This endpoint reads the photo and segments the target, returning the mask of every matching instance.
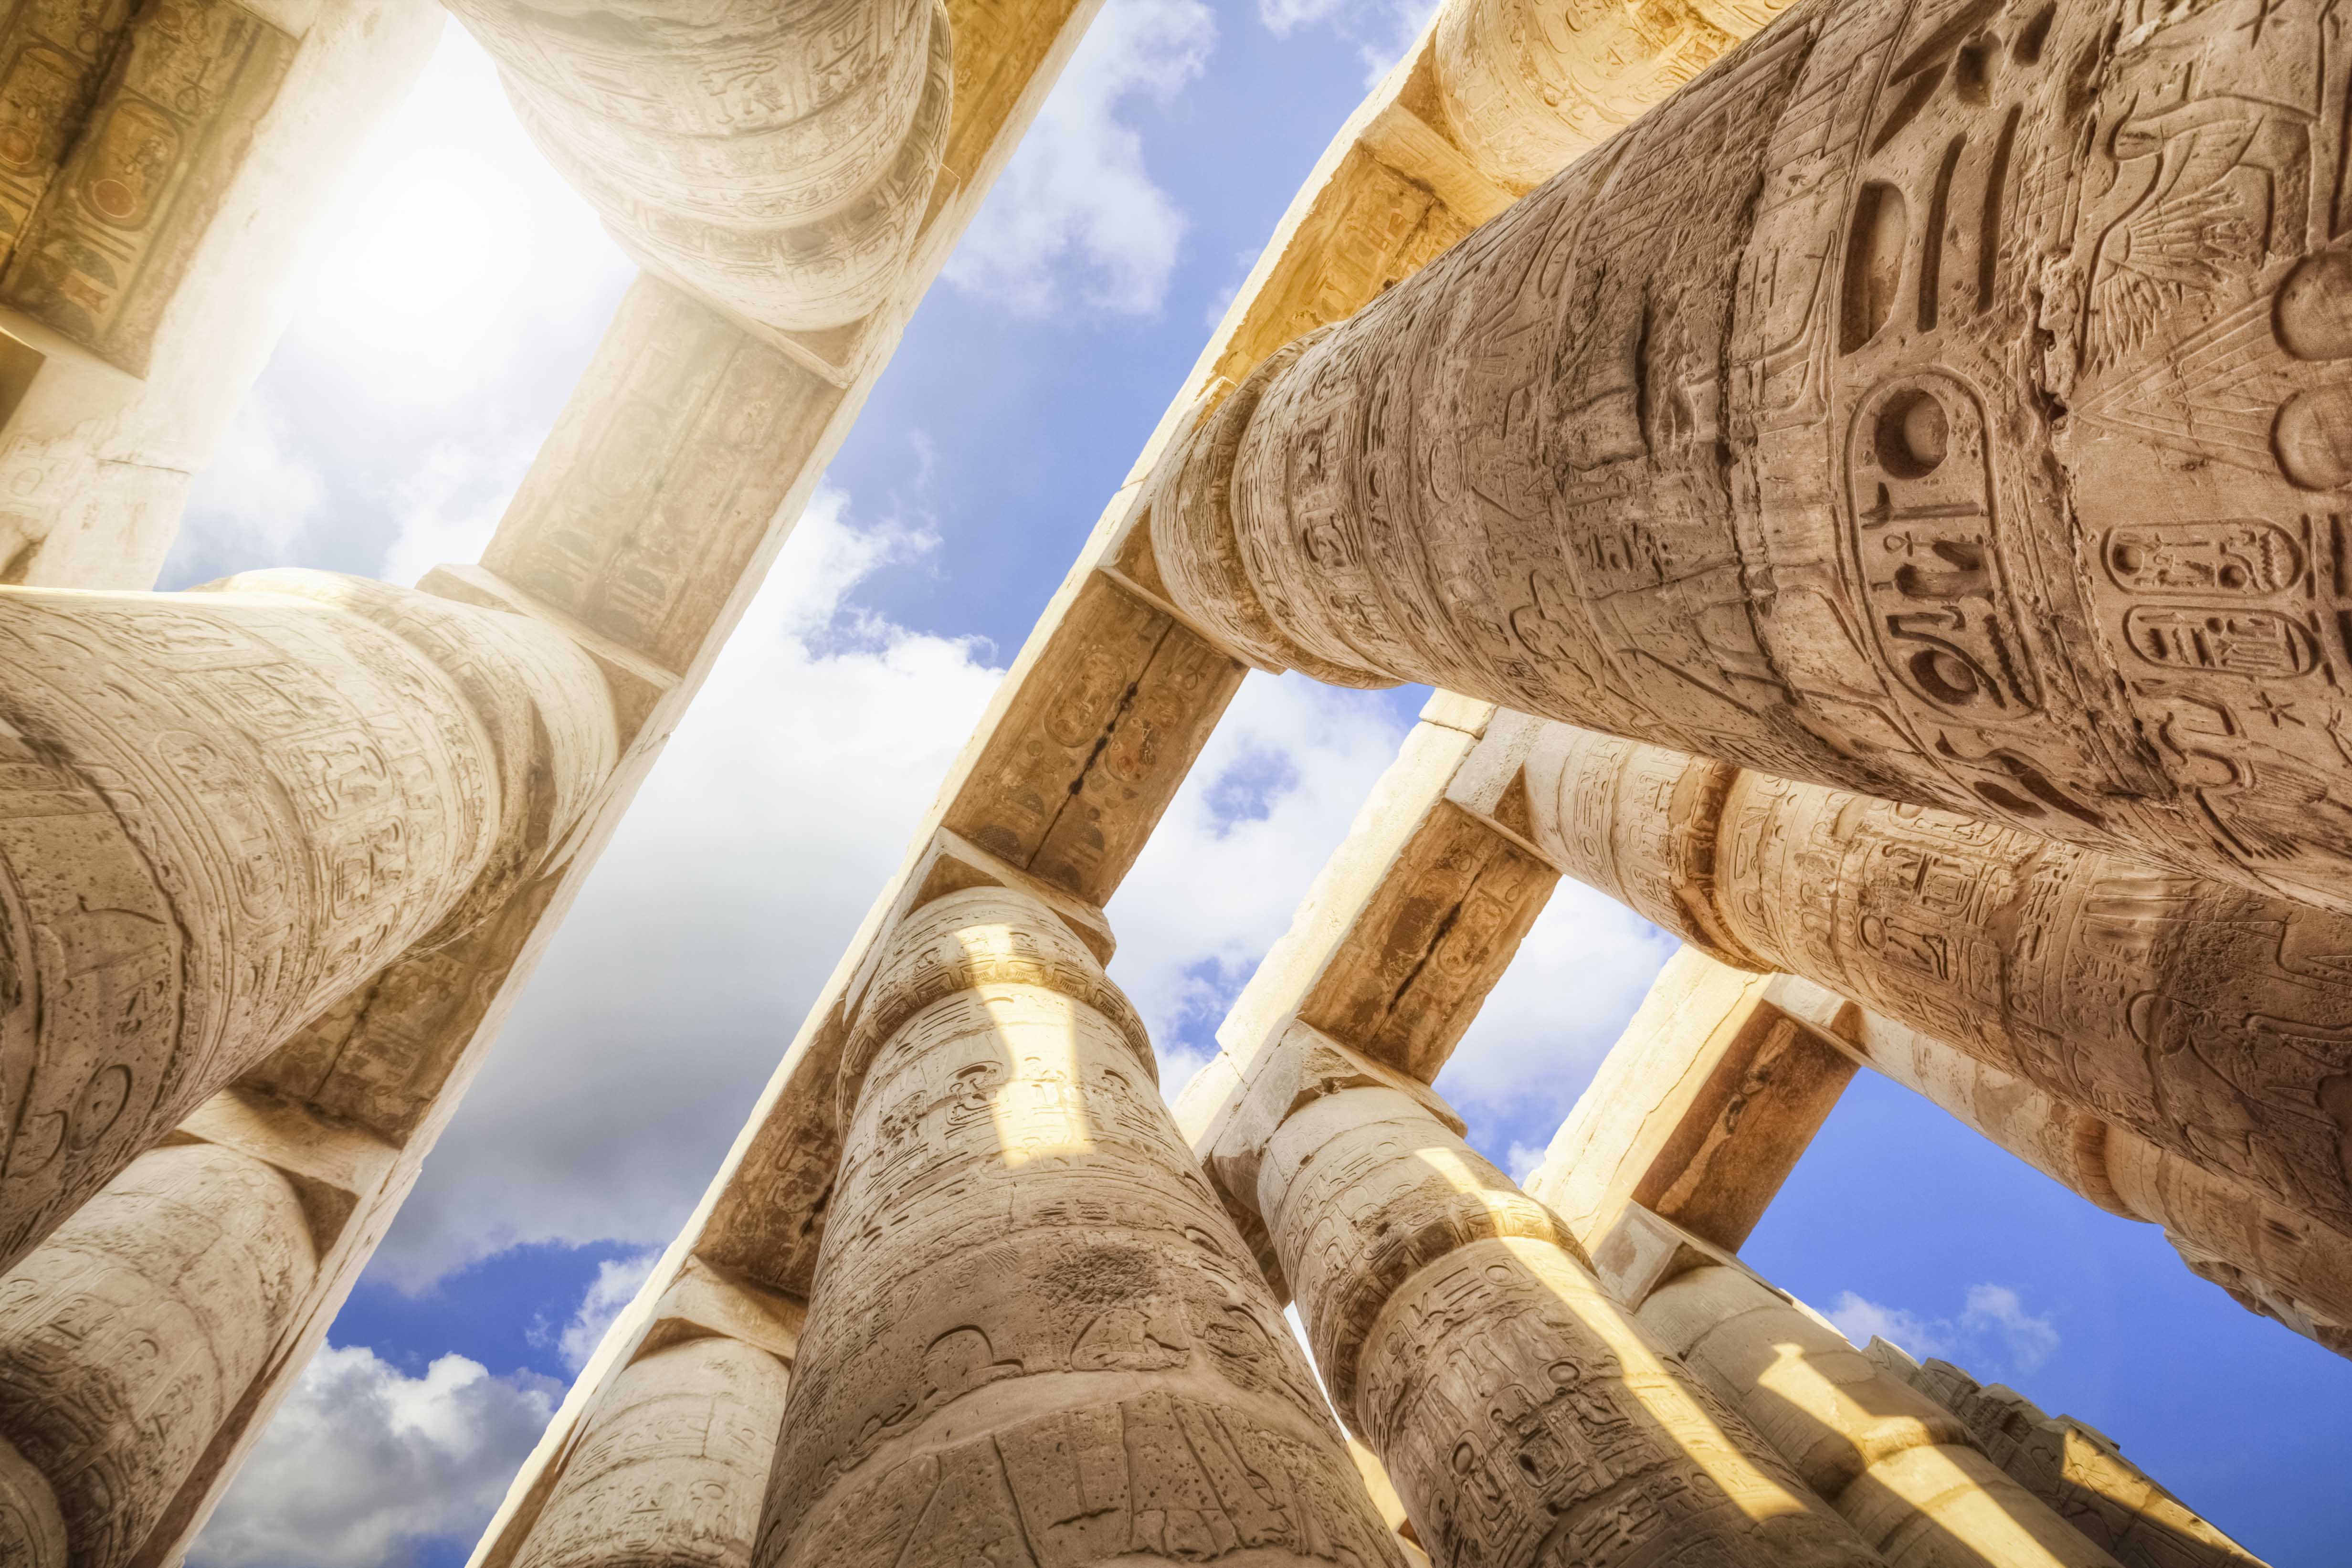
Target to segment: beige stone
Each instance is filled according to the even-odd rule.
[[[2329,314],[2346,279],[2342,127],[2314,140],[2272,118],[2317,112],[2326,47],[2317,18],[2252,36],[2217,10],[2018,0],[1934,14],[1890,0],[1803,6],[1357,316],[1268,361],[1160,461],[1149,492],[1157,566],[1179,609],[1255,663],[1362,685],[1410,680],[1786,776],[1954,810],[2352,913],[2352,811],[2341,796],[2352,734],[2332,497],[2352,484],[2340,361],[2352,350]]]
[[[789,1381],[783,1364],[765,1352],[730,1338],[704,1336],[660,1351],[625,1370],[564,1466],[561,1479],[515,1562],[523,1568],[748,1568]]]
[[[1895,1568],[2115,1568],[2116,1562],[1979,1451],[1963,1422],[1864,1355],[1823,1321],[1761,1281],[1736,1261],[1636,1206],[1629,1206],[1593,1255],[1601,1276],[1658,1347],[1675,1354],[1750,1419],[1813,1490],[1830,1501]]]
[[[0,164],[0,584],[145,590],[164,562],[193,476],[206,468],[291,311],[293,271],[359,147],[415,80],[446,17],[434,0],[194,0],[167,8],[108,0],[63,6],[26,2],[0,9],[0,115],[10,133]]]
[[[63,1528],[65,1552],[8,1560],[43,1568],[124,1568],[140,1557],[179,1486],[197,1466],[219,1423],[247,1393],[312,1281],[317,1262],[302,1202],[283,1176],[252,1158],[210,1145],[185,1145],[144,1154],[0,1282],[0,1532],[27,1515],[34,1472],[50,1488]]]
[[[1550,1212],[1513,1186],[1416,1095],[1377,1085],[1328,1087],[1329,1073],[1308,1061],[1302,1078],[1274,1063],[1258,1080],[1268,1107],[1286,1106],[1258,1166],[1257,1200],[1284,1263],[1332,1402],[1380,1456],[1432,1561],[1441,1568],[1567,1562],[1600,1565],[1674,1561],[1788,1564],[1871,1563],[1878,1561],[1775,1460],[1759,1437],[1654,1353],[1593,1279],[1574,1239]]]
[[[839,1079],[847,1134],[755,1560],[761,1564],[955,1566],[980,1560],[1053,1568],[1108,1561],[1401,1563],[1264,1282],[1159,1099],[1143,1026],[1083,942],[1032,896],[981,886],[941,896],[898,921],[863,998]]]
[[[1528,767],[1538,831],[1569,870],[1732,963],[1800,975],[2344,1234],[2352,1234],[2352,989],[2332,956],[2352,950],[2352,929],[2341,916],[1966,817],[1805,785],[1563,727],[1535,749]]]
[[[833,0],[787,8],[745,0],[674,6],[636,0],[592,6],[571,0],[457,0],[451,8],[499,59],[510,99],[541,150],[598,209],[621,243],[646,265],[724,308],[767,326],[803,331],[841,326],[871,313],[891,291],[930,199],[950,133],[954,29],[940,0]]]
[[[1686,946],[1672,957],[1559,1131],[1526,1188],[1561,1217],[1586,1245],[1596,1245],[1628,1202],[1636,1203],[1727,1251],[1742,1246],[1851,1080],[1853,1064],[1822,1027],[1778,1005],[1771,978],[1729,968]]]
[[[412,944],[458,936],[560,852],[614,758],[611,701],[593,666],[567,643],[528,622],[353,579],[289,571],[249,575],[215,592],[165,596],[0,590],[0,639],[11,677],[0,707],[0,865],[5,868],[5,1070],[12,1127],[0,1176],[0,1262],[13,1262],[109,1177],[301,1024]]]
[[[2014,1390],[1998,1385],[1987,1387],[1948,1363],[1932,1359],[1923,1365],[1884,1339],[1873,1338],[1865,1352],[1879,1365],[1960,1416],[1987,1455],[2086,1536],[2107,1549],[2125,1568],[2262,1568],[2262,1562],[2147,1477],[2106,1437],[2070,1416],[2051,1417]]]

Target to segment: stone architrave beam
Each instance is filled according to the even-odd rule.
[[[1631,1203],[1591,1254],[1601,1280],[1656,1346],[1678,1358],[1759,1428],[1813,1490],[1829,1500],[1895,1568],[2120,1568],[2116,1560],[1985,1457],[1961,1420],[1855,1349],[1827,1322],[1759,1279],[1737,1260]]]
[[[545,627],[408,590],[318,572],[266,572],[230,580],[219,591],[178,596],[0,589],[0,904],[7,943],[0,995],[0,1073],[10,1118],[0,1150],[0,1269],[13,1265],[111,1176],[319,1013],[410,946],[442,946],[482,924],[519,886],[555,866],[615,759],[614,717],[604,680],[574,645]]]
[[[2341,520],[2352,483],[2352,177],[2326,16],[2251,32],[2225,10],[2042,0],[1845,0],[1800,7],[1429,267],[1342,323],[1266,361],[1162,458],[1147,494],[1157,563],[1172,604],[1256,664],[1360,685],[1409,680],[1791,778],[1954,811],[2352,915],[2352,541]]]
[[[824,1234],[768,1495],[755,1568],[949,1568],[981,1560],[1068,1568],[1120,1560],[1402,1564],[1254,1260],[1182,1142],[1159,1093],[1150,1040],[1082,934],[1024,893],[985,886],[948,893],[898,920],[859,1001],[836,1090],[847,1130],[833,1222]]]
[[[1801,976],[2347,1237],[2352,1234],[2352,991],[2335,956],[2352,951],[2352,925],[2342,916],[1967,817],[1802,784],[1560,726],[1530,753],[1528,787],[1540,841],[1569,871],[1707,952],[1742,968]]]
[[[2263,1563],[2185,1505],[2126,1458],[2112,1440],[2072,1416],[2051,1417],[2016,1391],[1999,1385],[1986,1387],[1950,1363],[1932,1359],[1923,1365],[1885,1339],[1874,1337],[1864,1352],[1881,1367],[1958,1416],[1989,1458],[2082,1532],[2108,1550],[2125,1568],[2264,1568]]]

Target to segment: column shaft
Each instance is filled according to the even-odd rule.
[[[845,1139],[755,1560],[763,1568],[958,1568],[973,1561],[1055,1568],[1110,1561],[1401,1563],[1258,1270],[1158,1098],[1149,1042],[1132,1009],[1067,928],[1028,895],[986,887],[946,895],[907,915],[887,939],[845,1051],[841,1091]]]
[[[561,1479],[513,1561],[514,1568],[748,1568],[788,1386],[786,1369],[773,1355],[737,1340],[713,1335],[662,1349],[631,1364],[616,1379],[565,1463]]]
[[[1349,1087],[1312,1099],[1273,1131],[1259,1168],[1257,1195],[1335,1405],[1381,1457],[1433,1562],[1443,1568],[1570,1563],[1605,1566],[1688,1560],[1744,1564],[1867,1564],[1876,1559],[1786,1470],[1748,1427],[1655,1354],[1592,1277],[1575,1241],[1550,1213],[1518,1191],[1415,1097],[1395,1087]]]
[[[1595,1251],[1604,1271],[1654,1343],[1675,1354],[1748,1416],[1817,1493],[1825,1498],[1896,1568],[2117,1568],[2116,1562],[1976,1449],[1964,1423],[1854,1349],[1833,1329],[1725,1257],[1683,1243],[1684,1235],[1635,1206]]]
[[[2345,538],[2330,512],[2352,484],[2352,340],[2337,321],[2352,273],[2345,146],[2325,18],[2250,33],[2215,11],[1998,0],[1966,8],[1845,0],[1800,8],[1362,312],[1272,361],[1162,459],[1150,482],[1155,560],[1179,607],[1255,662],[1370,684],[1408,679],[1789,776],[1958,810],[2352,913],[2352,696]]]
[[[12,1263],[103,1182],[293,1030],[415,942],[457,936],[557,851],[613,763],[612,704],[594,665],[550,629],[406,591],[321,573],[282,572],[235,580],[230,591],[157,595],[0,591],[0,1264]]]
[[[692,16],[640,0],[592,7],[560,0],[457,0],[451,7],[497,58],[517,111],[548,158],[601,212],[619,240],[650,267],[753,321],[795,331],[835,327],[865,316],[883,301],[924,215],[949,139],[952,89],[952,30],[940,0],[833,0],[787,8],[745,0],[698,7]]]
[[[1536,749],[1529,791],[1543,836],[1576,874],[1735,965],[1798,975],[1907,1025],[2189,1162],[2223,1175],[2344,1234],[2352,1235],[2352,988],[2327,955],[2352,950],[2352,926],[2343,917],[1972,819],[1805,785],[1563,727]]]
[[[211,1145],[183,1145],[144,1154],[0,1281],[0,1549],[22,1550],[28,1568],[121,1568],[133,1560],[231,1408],[244,1396],[310,1284],[317,1260],[302,1199],[283,1175],[253,1158]],[[63,1552],[7,1535],[37,1503],[33,1477],[44,1481],[56,1508]]]

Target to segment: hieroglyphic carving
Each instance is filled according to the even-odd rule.
[[[515,1560],[516,1568],[638,1568],[654,1564],[748,1568],[789,1381],[783,1365],[769,1354],[733,1339],[716,1336],[690,1340],[633,1363],[619,1377],[566,1464],[553,1492]]]
[[[1959,1416],[1988,1457],[2081,1531],[2111,1552],[2125,1568],[2263,1568],[2263,1562],[2197,1514],[2126,1458],[2113,1440],[2070,1416],[2051,1417],[2015,1390],[1998,1385],[1988,1387],[1948,1362],[1932,1359],[1923,1364],[1883,1338],[1873,1338],[1864,1353],[1880,1366]]]
[[[13,252],[88,118],[104,71],[132,9],[131,0],[17,0],[0,26],[0,262]]]
[[[1814,1490],[1830,1501],[1895,1568],[2120,1568],[2116,1562],[1979,1452],[1963,1422],[1853,1348],[1834,1328],[1723,1254],[1634,1204],[1592,1253],[1602,1278],[1658,1347],[1684,1358],[1691,1369],[1747,1416]]]
[[[982,1562],[1057,1568],[1117,1559],[1397,1565],[1400,1562],[1251,1258],[1181,1140],[1156,1090],[1149,1040],[1091,953],[1037,901],[1003,888],[954,892],[906,915],[890,936],[844,1064],[843,1092],[854,1109],[770,1489],[757,1563],[922,1568]]]
[[[64,0],[21,0],[10,33],[24,42],[0,88],[14,123],[0,131],[0,212],[17,220],[6,238],[0,298],[133,371],[144,371],[154,329],[257,122],[269,106],[298,47],[290,35],[230,0],[165,0],[140,10],[119,41],[104,36],[109,16],[126,8]],[[87,101],[87,66],[103,57],[111,63],[94,101]],[[38,193],[41,204],[19,217],[15,205]],[[75,37],[70,54],[55,47],[61,34]]]
[[[2333,12],[2304,3],[2250,35],[2241,5],[2060,6],[2040,0],[1853,0],[1801,9],[1344,325],[1327,330],[1164,457],[1151,483],[1154,548],[1179,608],[1258,662],[1369,683],[1408,678],[1771,772],[1959,810],[2352,913],[2352,706],[2338,493],[2352,484],[2340,294],[2352,267],[2335,225],[2345,152]],[[1183,482],[1231,452],[1229,483]]]
[[[544,153],[601,212],[621,243],[648,266],[751,320],[796,331],[838,327],[868,314],[890,289],[927,208],[950,133],[953,65],[952,29],[940,0],[835,0],[789,10],[738,0],[682,17],[665,6],[630,2],[593,12],[560,0],[461,0],[451,7],[499,61],[510,99]]]
[[[300,1200],[285,1176],[260,1162],[213,1145],[184,1145],[144,1154],[0,1282],[0,1445],[10,1446],[53,1487],[67,1534],[72,1568],[121,1568],[131,1562],[229,1411],[261,1369],[316,1270],[312,1237]]]
[[[162,596],[11,590],[0,594],[0,643],[12,676],[0,707],[0,1083],[6,1144],[0,1169],[0,1260],[13,1261],[101,1183],[319,1010],[413,943],[457,936],[479,921],[561,848],[614,758],[611,701],[592,663],[544,628],[405,591],[319,572],[273,572],[230,580],[222,592]]]
[[[1674,759],[1654,755],[1636,765],[1598,766],[1590,754],[1618,759],[1633,744],[1564,728],[1538,747],[1528,767],[1540,835],[1588,841],[1597,821],[1618,845],[1675,838],[1664,824],[1641,832],[1612,826],[1614,818],[1720,801],[1713,838],[1710,871],[1694,885],[1654,862],[1639,874],[1605,878],[1593,852],[1562,848],[1562,863],[1696,945],[1711,947],[1708,930],[1685,912],[1702,901],[1732,940],[1731,961],[1801,975],[2201,1166],[2219,1171],[2341,1232],[2352,1233],[2352,923],[2331,914],[1969,818],[1741,771],[1727,789],[1627,795],[1614,789],[1617,779],[1671,775]],[[1689,759],[1687,768],[1716,779],[1718,765]]]
[[[1877,1561],[1744,1423],[1646,1345],[1625,1313],[1605,1296],[1565,1226],[1473,1151],[1425,1103],[1380,1082],[1381,1068],[1360,1061],[1352,1084],[1322,1093],[1328,1073],[1268,1064],[1256,1082],[1275,1126],[1256,1164],[1255,1203],[1272,1234],[1333,1403],[1378,1453],[1432,1561],[1442,1568],[1530,1568],[1538,1563],[1867,1564]],[[1327,1041],[1285,1042],[1307,1059],[1346,1052]]]

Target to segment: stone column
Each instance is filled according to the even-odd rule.
[[[2342,500],[2352,486],[2352,340],[2338,307],[2352,280],[2352,190],[2324,18],[2250,31],[2219,10],[1998,0],[1961,11],[1878,0],[1805,5],[1360,313],[1268,361],[1157,465],[1150,491],[1154,561],[1177,607],[1253,662],[1374,685],[1406,679],[1787,776],[1958,810],[2352,914],[2352,671]]]
[[[2016,1391],[1999,1385],[1988,1388],[1952,1364],[1932,1359],[1924,1365],[1885,1339],[1874,1338],[1864,1351],[1874,1363],[1959,1416],[1989,1458],[2082,1532],[2105,1548],[2126,1568],[2264,1568],[2258,1559],[2153,1480],[2102,1434],[2070,1416],[2051,1417]]]
[[[313,572],[268,572],[229,580],[225,591],[167,595],[0,591],[0,1099],[6,1108],[0,1174],[0,1264],[12,1263],[112,1175],[299,1026],[414,944],[458,936],[554,856],[612,767],[612,704],[595,665],[551,629],[377,583]]]
[[[1826,789],[1563,727],[1536,747],[1528,767],[1538,831],[1568,870],[1727,962],[1759,971],[1786,970],[1903,1023],[2198,1166],[2221,1175],[2344,1235],[2352,1236],[2352,985],[2333,956],[2352,951],[2352,922],[2330,914],[1969,818]]]
[[[952,30],[940,0],[826,0],[787,8],[756,0],[721,0],[687,9],[652,0],[454,0],[451,8],[495,57],[518,114],[558,170],[597,207],[619,241],[647,267],[751,321],[797,331],[837,327],[866,315],[884,300],[925,214],[948,141],[952,89]]]
[[[1334,1406],[1380,1456],[1432,1561],[1441,1568],[1574,1563],[1595,1567],[1673,1561],[1733,1564],[1866,1564],[1877,1560],[1775,1459],[1759,1436],[1654,1352],[1592,1277],[1579,1245],[1556,1218],[1473,1151],[1430,1090],[1298,1029],[1279,1047],[1290,1059],[1262,1069],[1252,1099],[1265,1140],[1255,1167],[1256,1196]],[[1238,1182],[1251,1174],[1246,1159],[1219,1176]]]
[[[784,1364],[764,1350],[715,1334],[670,1346],[636,1361],[619,1375],[567,1461],[556,1488],[513,1562],[515,1568],[637,1568],[692,1564],[696,1568],[749,1568],[769,1469],[774,1454],[789,1381]]]
[[[0,1282],[0,1561],[36,1568],[122,1568],[133,1561],[226,1414],[246,1394],[311,1281],[317,1259],[303,1200],[285,1176],[261,1162],[214,1145],[171,1146],[144,1154]]]
[[[1542,5],[1531,0],[1459,0],[1440,9],[1435,27],[1433,88],[1445,129],[1484,172],[1518,193],[1530,189],[1624,128],[1780,13],[1783,0],[1652,0],[1637,7],[1606,4]]]
[[[1896,1568],[2117,1568],[2115,1559],[2076,1531],[1977,1449],[1964,1423],[1855,1349],[1828,1323],[1756,1278],[1737,1261],[1634,1205],[1593,1253],[1602,1277],[1655,1344],[1678,1355],[1759,1427],[1812,1490],[1827,1500]]]
[[[2270,1317],[2339,1354],[2352,1356],[2352,1238],[2240,1181],[2053,1097],[2008,1073],[1887,1019],[1864,1013],[1849,1050],[1867,1066],[1921,1094],[2000,1145],[2110,1213],[2158,1225],[2190,1270],[2224,1290],[2248,1310]]]
[[[1150,1045],[1134,1011],[1071,930],[1028,894],[985,887],[948,894],[905,915],[885,943],[854,1017],[838,1082],[845,1140],[755,1560],[762,1568],[959,1568],[972,1562],[1066,1568],[1110,1561],[1402,1564],[1255,1262],[1179,1134],[1156,1089]]]

